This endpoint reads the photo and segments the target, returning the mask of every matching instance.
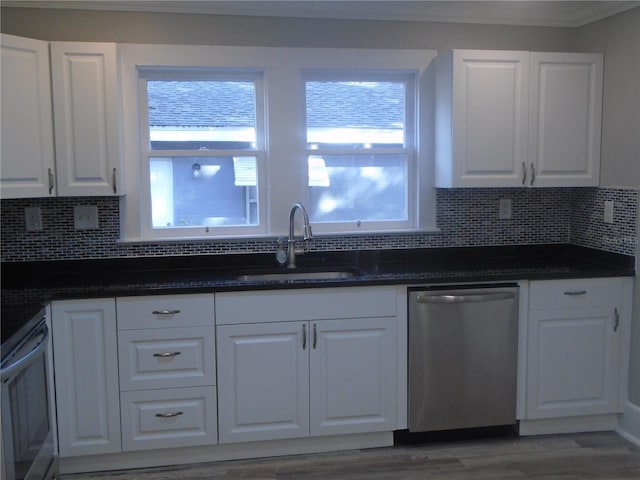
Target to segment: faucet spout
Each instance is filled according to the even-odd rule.
[[[295,245],[296,241],[294,237],[294,221],[297,210],[301,210],[303,217],[303,241],[306,241],[312,238],[312,232],[307,211],[301,203],[295,203],[291,208],[289,218],[289,231],[287,257],[287,268],[295,268],[295,255],[296,257]]]

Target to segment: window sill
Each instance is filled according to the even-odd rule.
[[[261,241],[271,241],[276,242],[283,237],[286,241],[288,235],[284,234],[253,234],[251,235],[219,235],[179,237],[145,238],[120,238],[117,243],[130,245],[141,244],[184,243],[209,241],[236,242],[256,240]],[[436,227],[425,227],[415,229],[397,230],[357,231],[351,231],[336,233],[314,233],[314,238],[329,238],[359,236],[387,236],[400,235],[423,234],[437,234],[442,231]]]

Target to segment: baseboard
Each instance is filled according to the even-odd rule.
[[[624,408],[623,414],[621,415],[618,426],[616,430],[617,433],[624,438],[639,447],[640,447],[640,406],[627,402]]]
[[[393,431],[372,433],[328,436],[229,444],[156,450],[147,450],[101,455],[61,458],[59,464],[60,474],[68,474],[154,467],[173,465],[204,463],[217,461],[327,452],[345,450],[393,446]]]
[[[618,414],[605,414],[603,415],[595,415],[532,420],[520,420],[519,425],[519,434],[523,436],[586,432],[607,431],[615,431],[618,426]]]

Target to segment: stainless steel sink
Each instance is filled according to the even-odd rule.
[[[276,281],[285,282],[289,281],[320,280],[336,280],[347,279],[359,276],[359,272],[353,269],[332,268],[324,270],[312,270],[296,269],[288,270],[284,269],[263,271],[259,271],[243,272],[237,273],[235,278],[240,281],[250,282],[271,281]]]

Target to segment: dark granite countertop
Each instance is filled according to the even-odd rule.
[[[509,247],[473,247],[323,252],[309,253],[296,257],[299,269],[353,268],[360,274],[350,279],[249,282],[236,279],[237,273],[249,270],[278,269],[274,254],[248,254],[107,259],[2,263],[2,282],[3,302],[20,294],[32,294],[31,299],[41,302],[55,299],[164,294],[213,292],[222,291],[392,284],[415,284],[572,278],[626,276],[634,275],[634,257],[610,253],[572,245],[559,244]]]

